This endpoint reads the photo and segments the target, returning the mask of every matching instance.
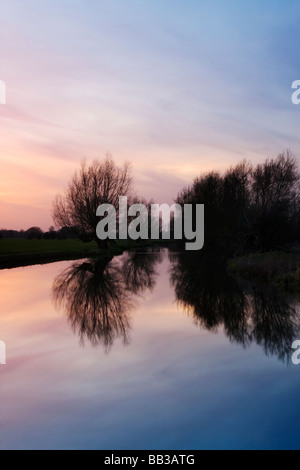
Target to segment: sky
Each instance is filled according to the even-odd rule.
[[[171,203],[181,189],[202,173],[212,170],[222,171],[244,159],[257,163],[290,148],[300,162],[299,126],[300,122],[300,106],[292,103],[292,82],[300,79],[300,4],[298,0],[246,0],[75,0],[0,0],[0,79],[6,84],[6,105],[0,104],[0,228],[25,229],[36,224],[46,231],[52,223],[51,208],[56,194],[62,192],[82,160],[102,159],[109,152],[119,166],[126,160],[131,160],[136,189],[140,196],[162,202]]]

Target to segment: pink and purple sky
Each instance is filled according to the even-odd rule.
[[[119,165],[128,159],[132,162],[137,191],[142,196],[170,203],[180,190],[202,172],[214,169],[220,171],[246,158],[256,164],[289,148],[300,158],[299,133],[300,107],[291,103],[291,83],[300,78],[299,58],[300,48],[300,5],[298,0],[248,1],[224,0],[126,0],[0,0],[0,80],[5,80],[7,92],[6,105],[0,105],[0,207],[1,215],[0,228],[25,229],[36,224],[46,231],[52,223],[51,206],[55,195],[63,190],[82,159],[103,158],[109,151]]]

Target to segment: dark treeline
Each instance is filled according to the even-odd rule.
[[[177,197],[175,202],[181,205],[188,204],[205,204],[205,249],[212,249],[218,253],[222,252],[226,257],[256,251],[267,251],[293,245],[300,242],[300,178],[296,159],[290,151],[286,151],[276,158],[267,160],[261,164],[254,166],[245,161],[229,169],[224,175],[214,171],[197,177],[191,186],[183,189]],[[104,161],[94,161],[89,167],[84,161],[79,171],[75,172],[64,193],[56,197],[53,207],[53,220],[57,229],[51,226],[46,233],[38,227],[32,227],[25,231],[0,230],[0,238],[55,239],[78,238],[85,242],[95,240],[100,249],[114,244],[114,240],[99,239],[95,230],[100,220],[96,210],[103,202],[113,205],[116,210],[116,220],[120,216],[118,206],[120,196],[127,196],[128,205],[139,202],[145,204],[149,210],[150,204],[137,197],[134,188],[130,164],[125,164],[121,169],[116,165],[109,155]],[[172,220],[171,234],[174,228],[174,220]]]
[[[255,167],[245,161],[230,169],[223,175],[216,172],[211,172],[195,179],[191,187],[186,188],[178,195],[176,202],[180,204],[205,204],[205,248],[220,249],[229,254],[240,254],[250,251],[265,251],[274,249],[299,242],[300,236],[300,178],[296,160],[289,150],[274,159],[269,159]]]
[[[0,238],[21,239],[58,239],[63,240],[65,239],[76,238],[74,232],[67,227],[64,227],[58,230],[51,226],[48,231],[44,232],[40,227],[31,227],[26,230],[22,230],[18,231],[16,230],[0,229]]]

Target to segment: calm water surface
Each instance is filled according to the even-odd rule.
[[[7,365],[0,365],[0,449],[178,449],[300,448],[299,426],[300,422],[300,366],[294,366],[291,362],[293,340],[300,339],[300,314],[299,301],[272,290],[236,281],[226,276],[218,264],[186,255],[163,253],[157,254],[128,254],[109,260],[65,262],[0,271],[0,337],[7,345]]]

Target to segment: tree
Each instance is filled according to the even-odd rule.
[[[297,162],[293,154],[289,150],[278,155],[277,159],[268,159],[262,164],[257,166],[253,171],[251,217],[255,225],[260,245],[263,250],[274,248],[282,244],[294,241],[297,236],[297,232],[299,228],[297,221],[300,205],[299,206],[300,183]]]
[[[282,153],[275,159],[269,159],[253,168],[250,164],[245,161],[230,169],[223,175],[215,172],[208,173],[196,178],[191,186],[183,189],[175,201],[181,205],[188,204],[205,204],[205,247],[221,250],[229,255],[241,254],[250,250],[270,250],[299,241],[300,233],[300,180],[296,158],[289,150]]]
[[[245,210],[249,196],[249,182],[250,166],[245,161],[235,167],[228,170],[224,176],[216,172],[212,172],[203,175],[195,179],[192,186],[183,190],[179,195],[175,201],[181,205],[188,204],[194,205],[199,204],[205,204],[205,247],[233,253],[236,251],[236,247],[242,245],[244,236]]]
[[[43,235],[43,232],[41,228],[39,227],[30,227],[25,233],[26,238],[29,239],[41,239]]]
[[[55,230],[54,226],[50,226],[47,233],[46,231],[44,234],[44,239],[56,239],[57,237],[57,232]]]
[[[222,210],[223,218],[224,236],[227,245],[232,247],[234,253],[243,252],[245,248],[255,236],[254,228],[251,220],[249,217],[249,203],[251,195],[251,185],[252,165],[246,161],[244,161],[239,164],[229,169],[225,174],[223,178],[222,191]]]
[[[131,174],[131,165],[127,162],[120,168],[116,166],[110,155],[107,155],[103,161],[95,160],[89,167],[86,162],[82,162],[80,170],[75,173],[63,195],[58,195],[54,201],[53,210],[53,219],[57,228],[67,227],[77,234],[80,239],[85,242],[95,240],[100,248],[106,247],[111,240],[99,240],[96,235],[96,228],[99,218],[96,214],[98,206],[105,203],[115,206],[118,218],[119,196],[127,196],[129,206],[135,200],[135,196],[133,188],[133,182]]]

